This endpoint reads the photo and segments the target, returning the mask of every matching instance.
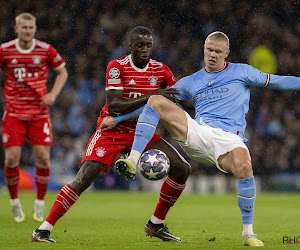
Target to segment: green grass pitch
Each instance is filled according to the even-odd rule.
[[[35,197],[33,193],[20,193],[19,197],[27,217],[25,223],[17,224],[13,221],[10,209],[8,194],[0,193],[0,249],[248,249],[242,245],[241,235],[242,225],[240,213],[237,203],[235,194],[218,195],[183,194],[168,215],[166,221],[170,230],[173,234],[182,238],[183,243],[163,242],[156,238],[145,237],[143,227],[154,211],[158,198],[158,194],[149,193],[113,192],[94,192],[81,195],[80,199],[56,225],[51,235],[57,242],[56,244],[40,243],[33,243],[29,240],[31,234],[40,224],[33,221],[31,217],[33,202]],[[283,236],[296,237],[300,235],[300,204],[299,200],[300,195],[283,193],[277,194],[257,194],[254,223],[254,230],[265,245],[264,249],[300,249],[300,244],[283,244]],[[46,199],[46,214],[49,211],[58,193],[48,193]]]

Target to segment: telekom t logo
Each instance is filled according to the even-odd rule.
[[[18,82],[22,82],[25,80],[23,79],[26,75],[26,69],[24,68],[15,68],[14,71],[15,77],[16,77]]]
[[[30,72],[26,73],[26,69],[24,68],[15,68],[14,71],[15,77],[16,77],[18,82],[22,82],[24,81],[24,77],[38,77],[39,73],[37,72]]]
[[[137,92],[130,92],[129,94],[129,98],[135,99],[136,98],[142,95],[141,93]]]

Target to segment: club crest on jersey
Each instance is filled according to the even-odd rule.
[[[106,152],[104,148],[102,147],[100,147],[96,149],[96,155],[99,157],[103,157],[104,156]]]
[[[215,79],[213,79],[208,82],[208,86],[210,86],[214,83]]]
[[[109,75],[110,77],[115,79],[119,77],[120,75],[120,71],[116,68],[111,68],[109,72]]]
[[[149,78],[149,81],[151,86],[155,86],[157,83],[157,79],[159,79],[155,77],[153,76]]]
[[[38,56],[34,57],[33,58],[33,63],[36,64],[40,64],[41,60],[42,59]]]

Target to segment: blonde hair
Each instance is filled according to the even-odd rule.
[[[36,22],[36,20],[35,16],[32,15],[32,14],[25,12],[23,13],[22,13],[17,16],[16,15],[15,21],[17,25],[18,23],[21,19],[27,20],[31,20],[35,22]]]
[[[230,45],[228,36],[224,33],[219,31],[215,31],[217,32],[214,32],[208,35],[205,41],[205,44],[208,39],[214,40],[218,40],[226,42],[228,46],[228,50]]]

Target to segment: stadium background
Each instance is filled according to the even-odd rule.
[[[155,44],[152,58],[163,62],[171,68],[177,80],[198,70],[203,66],[203,41],[209,33],[218,30],[225,32],[231,40],[229,62],[249,63],[261,70],[268,73],[300,76],[300,9],[298,1],[288,0],[271,2],[267,0],[257,1],[236,0],[206,1],[108,0],[97,1],[87,0],[76,1],[68,0],[47,0],[33,1],[11,0],[0,3],[0,44],[16,37],[13,29],[15,16],[23,12],[30,12],[37,17],[37,38],[53,45],[66,61],[69,74],[69,78],[62,92],[51,109],[52,128],[54,143],[51,152],[52,171],[50,189],[58,189],[73,178],[77,171],[87,142],[95,128],[98,115],[105,101],[105,68],[110,61],[128,53],[128,32],[137,25],[145,25],[153,31]],[[300,157],[300,103],[299,92],[280,92],[268,89],[252,88],[250,110],[247,116],[248,126],[247,130],[248,146],[250,150],[255,175],[260,190],[273,191],[294,191],[300,189]],[[187,158],[191,164],[193,169],[188,190],[199,192],[223,192],[235,189],[231,176],[220,173],[215,167],[197,163]],[[160,185],[138,178],[134,181],[125,181],[112,167],[107,174],[96,179],[94,189],[112,189],[151,190],[158,189]],[[33,188],[34,161],[30,147],[26,144],[23,148],[21,163],[22,172],[21,185],[26,189]],[[5,190],[3,175],[4,149],[0,146],[0,190]],[[0,117],[4,112],[3,87],[3,73],[0,88]],[[161,126],[158,131],[178,149],[178,146]],[[49,88],[51,88],[55,74],[49,71]]]

